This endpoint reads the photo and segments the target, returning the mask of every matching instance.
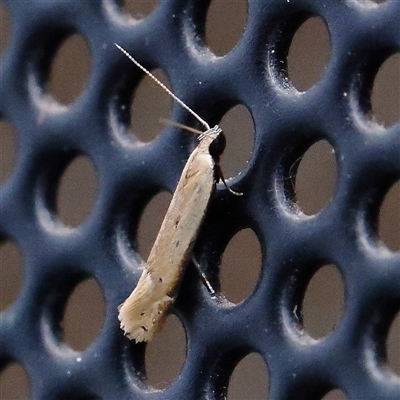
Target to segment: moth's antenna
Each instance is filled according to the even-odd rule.
[[[144,67],[132,56],[124,49],[120,46],[118,44],[114,43],[117,48],[124,54],[138,67],[144,72],[163,89],[177,102],[190,113],[208,130],[210,130],[209,124],[205,121],[196,113],[181,100],[171,91],[159,80],[149,71]]]
[[[201,131],[188,126],[180,123],[162,118],[159,121],[165,124],[170,126],[174,126],[191,132],[200,135],[204,135],[204,132]]]

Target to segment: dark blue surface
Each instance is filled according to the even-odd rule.
[[[0,237],[11,239],[19,245],[24,256],[24,284],[14,304],[0,315],[0,367],[16,359],[31,377],[33,399],[161,399],[222,399],[235,363],[251,351],[259,352],[269,366],[270,400],[297,399],[319,399],[330,390],[338,387],[352,400],[400,400],[400,382],[384,371],[384,346],[388,328],[400,306],[400,253],[389,254],[375,242],[377,211],[388,188],[400,178],[400,124],[385,130],[368,120],[369,91],[378,68],[391,55],[400,51],[400,1],[389,0],[377,7],[362,6],[355,0],[249,0],[247,29],[237,46],[223,58],[214,58],[197,38],[202,37],[207,1],[181,0],[162,1],[144,21],[134,25],[123,24],[111,0],[52,1],[46,0],[6,1],[13,22],[9,46],[0,61],[0,116],[14,125],[18,138],[18,161],[12,176],[0,188]],[[251,113],[255,127],[255,145],[249,165],[232,186],[246,195],[239,197],[231,196],[220,186],[209,210],[196,247],[197,256],[209,260],[208,273],[216,275],[218,258],[227,242],[239,230],[248,226],[256,232],[264,254],[261,277],[252,295],[234,309],[210,299],[194,274],[187,273],[176,306],[185,327],[189,345],[186,361],[178,379],[166,390],[153,393],[140,383],[134,369],[143,366],[143,346],[135,346],[122,336],[116,317],[116,308],[131,290],[138,277],[124,261],[119,249],[127,246],[127,217],[137,221],[148,197],[163,188],[173,191],[190,147],[188,141],[168,127],[148,146],[126,146],[117,132],[125,130],[120,105],[127,102],[126,90],[138,83],[141,75],[113,45],[116,41],[148,68],[161,67],[166,71],[175,92],[213,126],[231,106],[243,103]],[[313,345],[303,337],[292,310],[299,305],[308,279],[322,264],[335,264],[343,275],[346,297],[345,311],[337,327],[327,338]],[[315,217],[307,217],[291,207],[294,194],[287,175],[294,162],[312,143],[325,138],[335,150],[339,178],[333,200]],[[66,112],[53,113],[40,101],[52,57],[63,39],[74,32],[85,37],[93,60],[88,85]],[[61,343],[59,332],[65,300],[75,284],[88,275],[96,278],[103,290],[106,304],[106,319],[100,334],[77,364],[77,354]],[[302,96],[285,82],[286,56],[294,30],[310,15],[321,16],[327,25],[331,41],[331,58],[323,78]],[[100,182],[97,202],[89,218],[72,232],[65,232],[52,222],[58,177],[75,154],[86,154],[93,162]],[[175,104],[171,120],[189,121],[187,114]],[[39,124],[38,114],[46,116]]]

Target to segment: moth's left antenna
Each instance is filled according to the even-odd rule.
[[[170,90],[159,80],[149,71],[144,67],[132,56],[124,49],[120,46],[118,44],[114,43],[117,48],[124,54],[138,67],[150,77],[154,81],[165,91],[178,103],[185,109],[195,117],[207,130],[211,130],[209,124],[205,121],[196,113],[180,99]]]

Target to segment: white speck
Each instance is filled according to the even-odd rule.
[[[347,91],[346,93],[345,91],[343,94],[344,97],[347,97],[348,95]]]
[[[199,85],[203,84],[202,83],[202,81],[199,81]]]
[[[300,319],[297,313],[298,311],[298,307],[296,304],[293,310],[293,316],[298,320]]]
[[[81,357],[77,357],[76,361],[78,362],[78,363],[82,361],[82,358]]]
[[[71,375],[71,371],[67,371],[67,376],[70,377]]]

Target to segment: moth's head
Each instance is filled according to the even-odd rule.
[[[210,144],[209,148],[209,152],[213,159],[218,163],[220,158],[220,157],[224,151],[226,146],[226,138],[222,130],[222,129],[217,126],[211,129],[213,130],[217,130],[214,132],[217,132],[214,139]]]

